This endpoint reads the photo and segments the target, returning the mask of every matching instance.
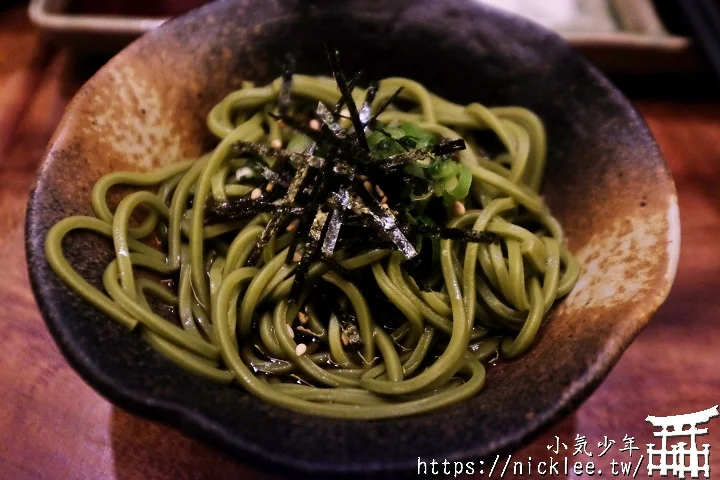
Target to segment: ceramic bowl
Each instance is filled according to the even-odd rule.
[[[531,23],[468,0],[421,0],[267,1],[221,0],[166,24],[139,39],[104,66],[76,95],[51,141],[30,200],[27,218],[27,253],[33,289],[49,329],[70,363],[91,386],[118,406],[136,414],[170,424],[251,464],[277,471],[316,475],[399,473],[416,471],[418,458],[477,459],[516,449],[539,431],[575,408],[602,380],[667,295],[673,279],[679,252],[679,219],[674,184],[650,132],[627,100],[558,36]],[[90,191],[98,177],[113,170],[149,170],[201,152],[213,145],[204,120],[211,106],[246,79],[264,83],[279,75],[286,51],[299,52],[298,71],[312,74],[329,73],[321,44],[323,39],[335,40],[349,68],[363,68],[370,77],[401,75],[421,81],[431,90],[460,103],[477,101],[490,105],[520,105],[534,110],[547,125],[549,155],[543,195],[567,232],[569,247],[582,262],[583,271],[575,290],[554,310],[530,352],[519,360],[490,367],[486,387],[478,396],[448,408],[407,418],[373,421],[346,421],[298,414],[260,401],[236,386],[219,386],[187,373],[152,351],[137,334],[129,333],[70,292],[51,271],[43,256],[43,241],[48,228],[66,215],[91,214]],[[66,254],[76,269],[97,286],[111,254],[110,243],[80,233],[66,239]]]

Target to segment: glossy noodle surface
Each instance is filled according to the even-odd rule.
[[[483,389],[487,361],[517,358],[527,351],[552,306],[575,286],[580,267],[564,244],[562,229],[538,195],[545,166],[546,142],[543,124],[534,113],[522,108],[454,104],[427,91],[421,84],[405,78],[387,78],[367,88],[353,87],[351,80],[287,74],[266,86],[245,85],[214,106],[206,123],[219,142],[211,152],[150,173],[114,172],[99,179],[91,196],[95,217],[71,216],[54,225],[45,241],[46,256],[53,269],[76,293],[128,329],[140,329],[145,340],[162,354],[185,369],[212,381],[237,385],[268,402],[307,414],[358,419],[404,416],[443,407],[477,394]],[[63,255],[63,236],[74,230],[85,230],[109,238],[116,254],[103,274],[104,291],[98,290],[74,271]],[[108,192],[119,185],[130,192],[111,206]]]

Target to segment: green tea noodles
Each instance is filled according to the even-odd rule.
[[[362,419],[410,415],[452,404],[477,394],[485,383],[485,363],[498,357],[514,359],[528,350],[552,304],[573,289],[580,267],[564,245],[562,229],[539,195],[547,147],[543,125],[536,115],[524,108],[458,105],[432,94],[422,85],[406,78],[387,78],[364,89],[349,83],[334,65],[335,78],[286,74],[269,85],[258,87],[248,83],[222,100],[208,115],[208,127],[220,142],[207,154],[150,172],[112,172],[99,179],[91,195],[95,217],[74,215],[52,226],[45,243],[46,257],[57,275],[75,292],[127,329],[138,329],[153,348],[183,368],[215,382],[234,383],[267,402],[307,414]],[[111,239],[116,254],[103,273],[103,292],[78,275],[63,255],[62,239],[73,230],[89,231]],[[115,206],[108,203],[108,190],[117,186],[133,187]]]

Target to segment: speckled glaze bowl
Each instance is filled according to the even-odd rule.
[[[679,219],[674,185],[650,132],[626,99],[557,36],[533,24],[466,0],[435,1],[431,0],[311,2],[296,0],[255,1],[227,0],[214,3],[166,24],[140,39],[109,62],[78,92],[51,142],[30,201],[27,219],[27,252],[34,291],[49,328],[67,358],[85,380],[114,403],[131,412],[168,423],[247,462],[278,471],[335,476],[339,474],[366,475],[415,471],[418,457],[476,459],[517,448],[538,431],[576,407],[599,384],[668,293],[675,271],[679,248]],[[91,214],[90,194],[93,183],[103,174],[120,169],[147,170],[198,154],[212,145],[204,120],[211,106],[246,79],[265,83],[279,74],[283,56],[288,49],[300,52],[298,72],[327,73],[321,39],[335,39],[349,69],[362,67],[372,76],[402,75],[417,79],[437,93],[459,102],[479,101],[489,105],[521,105],[532,109],[546,122],[550,150],[543,194],[566,230],[570,246],[584,266],[576,289],[555,309],[532,350],[519,360],[490,367],[486,388],[479,396],[433,413],[383,421],[344,421],[301,415],[262,402],[236,386],[219,386],[188,374],[153,352],[136,334],[130,334],[71,293],[51,271],[43,256],[43,241],[49,226],[67,215]],[[112,246],[88,234],[70,236],[65,248],[72,265],[98,286]]]

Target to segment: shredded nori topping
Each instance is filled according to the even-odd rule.
[[[404,153],[393,155],[382,160],[378,163],[381,168],[388,169],[398,168],[409,164],[414,163],[429,157],[450,155],[455,152],[466,148],[464,140],[444,141],[436,145],[415,150]]]
[[[269,112],[272,117],[314,141],[309,151],[302,153],[255,143],[239,142],[234,145],[234,154],[249,157],[247,166],[273,188],[262,188],[259,196],[242,198],[208,206],[207,224],[238,220],[262,213],[273,213],[247,262],[251,265],[256,264],[264,248],[283,226],[296,221],[285,262],[296,262],[299,245],[301,254],[294,276],[291,299],[297,299],[306,282],[310,264],[319,261],[346,278],[351,273],[332,256],[336,248],[396,248],[408,260],[419,255],[416,238],[451,239],[466,242],[495,242],[498,236],[492,233],[430,225],[416,220],[408,214],[411,204],[418,199],[412,195],[412,189],[430,193],[433,189],[432,179],[407,173],[404,168],[426,160],[446,159],[466,147],[463,140],[441,141],[433,145],[410,149],[415,143],[412,137],[397,139],[376,119],[400,94],[402,87],[382,102],[373,115],[372,106],[378,90],[378,83],[371,82],[360,110],[356,106],[351,94],[359,74],[348,81],[341,67],[338,51],[328,45],[326,54],[341,96],[332,110],[320,102],[312,112],[320,121],[320,129],[309,128],[307,121],[290,114],[293,108],[290,95],[294,62],[289,56],[284,65],[277,113]],[[352,346],[361,343],[352,316],[339,306],[332,308]],[[393,154],[378,156],[377,151],[372,151],[366,135],[376,131],[385,136],[395,147]],[[343,118],[349,118],[352,125],[348,130],[340,125]],[[262,158],[277,158],[271,168]],[[379,185],[390,187],[388,195]],[[344,106],[350,115],[341,115]]]
[[[369,146],[364,131],[365,126],[360,118],[355,102],[352,97],[352,92],[345,78],[345,76],[340,66],[339,55],[338,50],[329,45],[326,47],[330,65],[335,79],[345,104],[349,111],[354,128],[354,136],[358,144],[365,150],[369,152]]]
[[[295,67],[295,57],[289,53],[286,57],[282,75],[282,84],[278,99],[278,109],[281,115],[286,115],[291,105],[291,98],[292,80]]]

